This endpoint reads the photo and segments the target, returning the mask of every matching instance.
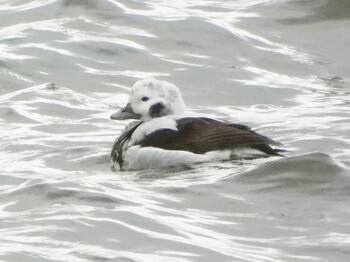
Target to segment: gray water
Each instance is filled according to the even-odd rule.
[[[0,261],[312,261],[350,261],[350,87],[350,2],[346,0],[179,0],[175,1],[99,0],[0,0],[0,128],[2,138],[0,144]],[[128,123],[109,120],[109,115],[118,107],[126,103],[128,90],[135,81],[146,77],[154,77],[174,83],[180,88],[190,110],[249,125],[256,130],[283,143],[288,150],[287,157],[245,161],[204,163],[189,167],[131,172],[121,172],[110,170],[109,153],[114,140]]]

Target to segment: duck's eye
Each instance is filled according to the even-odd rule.
[[[149,97],[145,96],[140,99],[144,102],[145,102],[149,100]]]

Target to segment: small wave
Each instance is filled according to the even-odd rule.
[[[87,203],[94,206],[99,206],[103,205],[108,206],[112,205],[113,206],[122,204],[133,205],[136,204],[125,199],[121,199],[107,194],[103,192],[99,192],[95,189],[82,191],[78,186],[71,182],[59,182],[53,181],[37,182],[35,181],[31,182],[27,181],[8,190],[1,191],[1,199],[9,199],[8,203],[12,203],[5,209],[9,212],[14,211],[18,212],[33,209],[37,206],[59,204],[64,205],[76,203]]]
[[[324,190],[340,190],[344,192],[350,192],[350,169],[342,163],[336,160],[327,154],[319,152],[315,152],[306,154],[288,157],[272,161],[268,161],[242,173],[239,177],[239,181],[247,183],[254,183],[262,185],[264,190],[269,189],[290,189],[292,188],[300,190],[310,189],[310,191],[319,192],[319,189]]]
[[[50,83],[31,87],[0,96],[0,128],[5,133],[2,140],[4,157],[1,159],[0,163],[4,165],[3,170],[20,172],[38,168],[46,170],[51,174],[50,168],[69,170],[80,170],[94,167],[98,170],[108,170],[109,166],[108,154],[110,149],[110,145],[115,138],[115,127],[119,125],[109,120],[110,107],[100,101],[65,88]],[[31,161],[31,167],[25,164],[26,161]]]
[[[69,89],[57,86],[53,83],[48,83],[13,92],[0,96],[0,111],[4,122],[15,122],[21,120],[21,122],[46,123],[56,123],[68,119],[82,119],[88,117],[92,114],[96,114],[108,108],[108,106],[92,98],[75,92]]]

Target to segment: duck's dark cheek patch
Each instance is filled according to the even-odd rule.
[[[157,103],[153,105],[152,105],[149,110],[149,114],[152,118],[164,116],[167,114],[167,110],[164,104],[162,103]]]

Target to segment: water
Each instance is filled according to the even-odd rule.
[[[0,0],[0,128],[2,136],[0,156],[0,261],[349,261],[350,229],[350,163],[349,32],[349,0],[276,1],[272,0],[216,1],[194,0],[190,1],[72,0]],[[248,125],[262,133],[284,143],[289,152],[287,158],[229,162],[202,163],[191,167],[117,173],[110,168],[109,153],[114,140],[127,123],[109,120],[109,116],[117,107],[125,104],[129,87],[137,80],[150,76],[172,82],[181,89],[189,109]]]

